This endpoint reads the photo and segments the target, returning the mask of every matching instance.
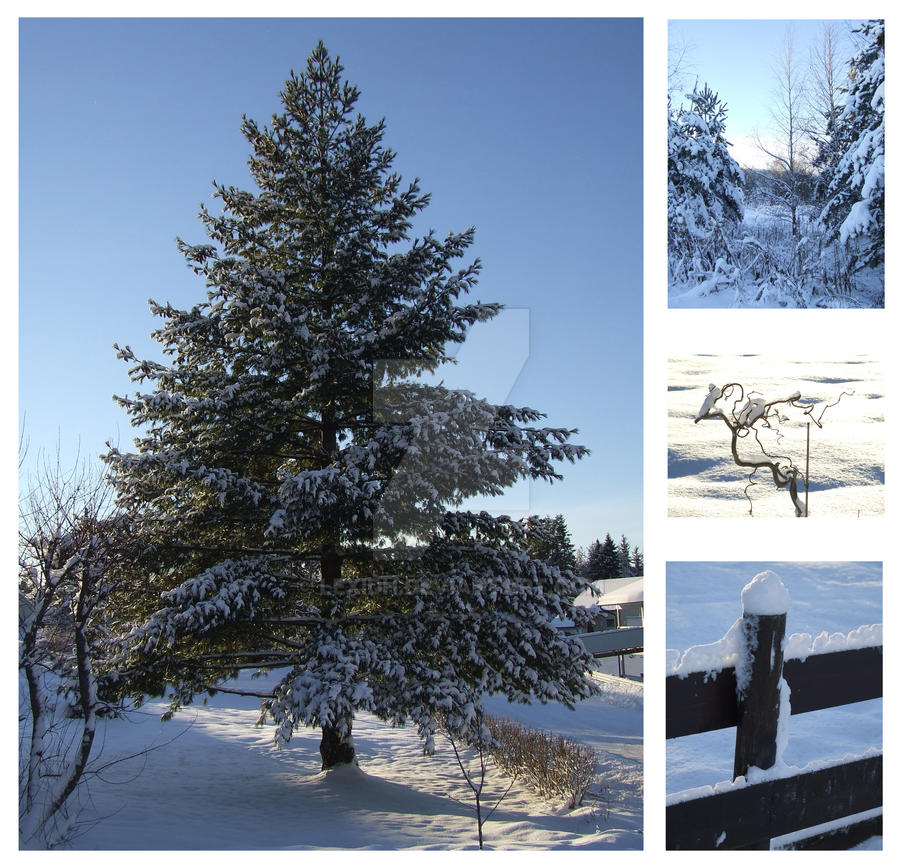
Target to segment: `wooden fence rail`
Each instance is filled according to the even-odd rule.
[[[819,654],[800,660],[784,660],[783,675],[791,689],[791,715],[882,697],[882,648],[878,646]],[[722,669],[714,679],[703,672],[690,674],[684,677],[671,676],[666,679],[666,739],[736,726],[738,722],[737,682],[734,668]]]
[[[751,668],[743,694],[739,694],[735,668],[724,668],[714,676],[704,672],[666,678],[666,738],[673,738],[729,727],[736,727],[734,780],[746,774],[751,766],[766,770],[774,765],[780,696],[778,686],[782,676],[790,688],[790,712],[794,715],[882,697],[882,646],[870,647],[811,655],[804,659],[781,660],[786,616],[744,614],[741,626],[750,651]],[[769,849],[770,839],[878,808],[882,805],[882,759],[881,754],[781,778],[771,779],[667,805],[667,849]],[[815,835],[795,847],[842,849],[881,831],[880,815]]]
[[[667,808],[667,849],[769,849],[770,839],[880,807],[882,800],[882,756],[878,755],[799,774],[671,804]],[[851,833],[840,839],[838,849],[881,832],[879,822],[865,821],[863,836]]]

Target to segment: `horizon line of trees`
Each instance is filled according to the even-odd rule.
[[[603,579],[643,576],[643,552],[634,544],[622,533],[617,544],[608,531],[601,542],[599,537],[589,544],[587,548],[580,546],[576,549],[572,542],[565,518],[561,513],[554,516],[532,515],[525,520],[526,536],[530,553],[539,560],[563,570],[569,570],[591,582]]]

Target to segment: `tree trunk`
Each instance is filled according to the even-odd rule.
[[[325,771],[341,765],[355,764],[355,750],[351,735],[341,736],[339,729],[332,726],[322,726],[322,737],[319,750],[322,757],[322,770]]]
[[[324,610],[329,618],[339,614],[336,594],[341,576],[342,558],[338,550],[340,535],[339,528],[332,527],[327,534],[321,553],[321,585],[326,604]],[[355,751],[352,739],[352,717],[344,722],[345,736],[336,726],[323,726],[320,750],[323,771],[342,765],[355,763]],[[332,457],[338,454],[337,428],[333,423],[329,415],[323,418],[322,443],[324,452]]]

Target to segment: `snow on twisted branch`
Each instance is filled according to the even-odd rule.
[[[776,489],[787,488],[793,503],[796,517],[808,516],[808,473],[801,470],[790,456],[774,454],[763,443],[761,436],[764,429],[773,432],[776,446],[781,444],[783,436],[779,427],[790,420],[782,411],[790,407],[800,409],[805,416],[818,427],[822,428],[822,419],[826,410],[838,404],[845,395],[853,395],[853,391],[843,391],[833,402],[819,402],[804,406],[801,402],[801,393],[797,390],[785,396],[768,400],[756,391],[747,392],[741,383],[730,382],[721,387],[709,383],[709,392],[694,419],[695,424],[708,419],[718,419],[725,423],[731,433],[731,449],[733,460],[738,466],[752,468],[744,492],[753,515],[753,502],[748,491],[756,484],[755,475],[760,469],[770,470]],[[751,437],[757,448],[757,454],[739,449],[739,441],[744,441]],[[801,497],[797,486],[800,480],[807,484],[807,497]]]

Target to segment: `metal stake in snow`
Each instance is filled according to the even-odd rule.
[[[804,479],[805,491],[805,500],[804,505],[805,517],[808,517],[808,503],[809,481],[809,462],[810,440],[810,424],[808,420],[807,425],[806,463]]]
[[[781,685],[786,617],[789,595],[779,576],[775,572],[767,571],[757,575],[742,591],[743,615],[741,625],[745,646],[737,671],[738,681],[738,721],[735,746],[734,778],[746,775],[750,767],[769,769],[776,763],[778,749],[778,730],[781,702]]]

